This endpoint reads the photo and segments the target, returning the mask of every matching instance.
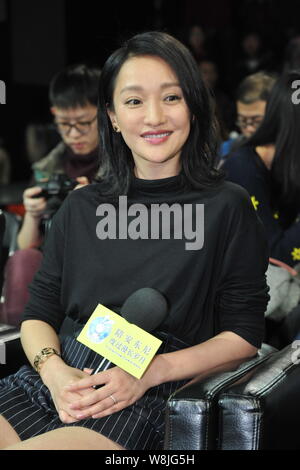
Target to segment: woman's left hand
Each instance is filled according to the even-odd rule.
[[[74,410],[79,410],[76,415],[77,419],[84,419],[89,417],[96,418],[100,418],[121,410],[135,402],[144,395],[147,389],[143,381],[136,378],[118,367],[114,367],[78,381],[65,387],[65,390],[74,392],[101,385],[101,388],[92,391],[84,397],[69,406]]]

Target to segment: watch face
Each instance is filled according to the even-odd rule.
[[[39,373],[40,367],[43,362],[49,357],[55,354],[55,355],[59,355],[55,349],[51,348],[45,348],[35,357],[34,362],[34,366],[35,370]]]

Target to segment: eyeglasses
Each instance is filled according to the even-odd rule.
[[[55,125],[59,133],[68,136],[73,128],[75,128],[80,135],[85,135],[89,133],[92,124],[97,118],[97,113],[94,118],[89,121],[80,121],[74,124],[72,124],[68,122],[59,121],[55,121]]]
[[[245,117],[241,115],[238,115],[236,123],[237,126],[241,128],[245,128],[249,126],[256,128],[260,125],[264,117],[265,116],[259,115],[249,117]]]

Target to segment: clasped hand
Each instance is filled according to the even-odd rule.
[[[132,404],[142,397],[146,391],[143,381],[132,376],[118,367],[114,367],[105,371],[83,378],[64,387],[63,392],[66,396],[71,393],[80,394],[85,393],[82,397],[69,404],[69,408],[72,416],[79,420],[85,419],[90,417],[95,418],[101,418],[121,410],[126,407]],[[99,385],[102,387],[95,389],[94,387]]]

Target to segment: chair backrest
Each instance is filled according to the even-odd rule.
[[[220,394],[218,402],[220,418],[219,439],[219,449],[226,450],[277,450],[300,449],[299,425],[300,407],[299,393],[300,387],[300,371],[299,367],[300,361],[300,343],[296,341],[269,357],[266,361],[244,376],[236,383],[229,387]]]
[[[6,219],[4,214],[2,210],[0,210],[0,244],[2,247],[5,230],[6,224]]]
[[[212,375],[197,382],[189,383],[174,393],[167,402],[164,450],[208,450],[215,449],[217,445],[219,423],[218,402],[218,398],[221,392],[230,384],[234,383],[258,365],[264,363],[270,355],[276,352],[276,349],[264,343],[256,356],[242,363],[237,369],[225,372],[220,372]]]
[[[4,241],[4,237],[6,225],[6,219],[4,214],[2,210],[0,210],[0,248],[1,246],[0,255],[0,289],[2,288],[3,280],[3,275],[4,265],[6,257],[3,241]]]
[[[19,216],[12,213],[1,211],[0,220],[0,241],[1,245],[0,258],[0,292],[2,292],[2,289],[4,277],[4,270],[8,257],[12,255],[18,248],[17,243],[17,237],[18,233],[21,223],[22,218]]]
[[[8,212],[4,212],[4,214],[6,222],[6,226],[3,241],[3,247],[7,249],[8,256],[9,256],[15,252],[18,248],[17,241],[17,237],[19,229],[21,224],[22,218],[19,216],[15,214]]]

